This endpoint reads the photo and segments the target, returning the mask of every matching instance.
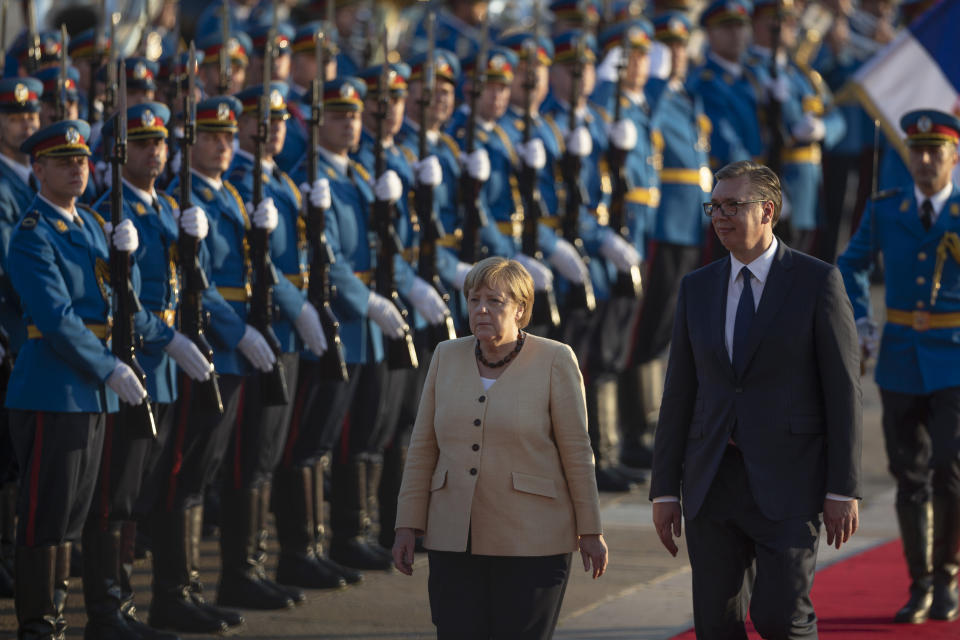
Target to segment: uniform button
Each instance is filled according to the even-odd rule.
[[[924,252],[919,252],[917,256],[918,260],[922,261],[926,260],[927,256],[928,255]]]
[[[486,397],[483,395],[481,395],[478,400],[482,403],[485,402]]]
[[[481,420],[479,419],[475,419],[473,422],[474,426],[480,426],[481,424]]]
[[[478,470],[475,468],[471,468],[470,470],[470,474],[475,476],[476,474],[477,476]]]
[[[916,308],[920,309],[924,308],[924,304],[923,301],[917,301],[916,306]]]
[[[480,449],[480,445],[478,444],[473,444],[472,446],[472,450],[474,451],[478,451]]]
[[[917,276],[916,282],[918,285],[922,285],[925,284],[925,279],[923,276],[919,276],[918,278]]]

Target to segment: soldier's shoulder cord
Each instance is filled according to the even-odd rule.
[[[898,187],[879,191],[871,196],[871,200],[876,201],[874,202],[888,199],[897,195],[901,193],[902,189]]]
[[[169,194],[161,191],[156,193],[166,200],[171,207],[175,210],[180,209],[179,205],[174,197]]]
[[[455,157],[459,157],[460,149],[455,140],[448,134],[440,131],[439,140],[441,141],[448,147]]]
[[[25,215],[21,221],[20,228],[30,230],[35,228],[37,224],[40,215],[39,210],[35,209]]]
[[[364,180],[368,182],[370,181],[370,175],[368,171],[359,163],[353,160],[350,160],[350,165],[353,170]]]

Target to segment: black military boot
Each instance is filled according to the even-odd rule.
[[[384,548],[379,544],[379,537],[381,529],[379,491],[382,483],[384,464],[382,456],[369,457],[366,463],[366,496],[365,511],[366,515],[365,524],[365,538],[369,547],[392,562],[392,553]]]
[[[221,572],[217,595],[217,605],[253,609],[283,609],[292,607],[294,603],[290,597],[282,593],[265,581],[262,566],[257,562],[258,544],[257,538],[260,503],[259,490],[255,488],[225,489],[221,495],[221,536],[220,540],[221,558]]]
[[[339,564],[357,569],[381,570],[388,571],[392,569],[392,561],[367,543],[366,536],[367,525],[366,502],[367,493],[366,488],[367,473],[365,460],[361,458],[352,458],[344,463],[334,462],[333,467],[332,525],[333,535],[329,556]]]
[[[121,533],[119,567],[119,577],[121,596],[120,611],[127,625],[131,629],[143,640],[180,640],[178,635],[157,630],[144,623],[138,618],[131,581],[134,558],[134,548],[136,543],[137,527],[135,521],[124,521],[121,526]]]
[[[67,622],[64,614],[68,595],[70,578],[73,574],[71,567],[72,557],[72,542],[64,541],[57,547],[54,583],[54,605],[57,615],[56,622],[58,631],[64,633],[67,627]]]
[[[162,512],[152,514],[149,520],[150,535],[153,541],[152,548],[153,595],[148,614],[148,622],[151,627],[174,630],[187,633],[219,634],[228,630],[228,624],[221,618],[206,611],[195,603],[191,593],[189,541],[191,533],[188,509],[170,513]]]
[[[397,505],[401,481],[406,459],[407,447],[395,445],[385,451],[384,455],[383,470],[378,495],[379,500],[380,528],[378,539],[379,544],[387,550],[391,550],[394,542]]]
[[[305,593],[297,586],[280,584],[267,578],[265,568],[268,555],[267,545],[268,541],[268,515],[269,517],[272,491],[272,482],[266,481],[259,490],[259,497],[257,517],[257,550],[255,557],[258,567],[258,572],[263,582],[291,599],[297,605],[304,603],[306,599]]]
[[[327,479],[330,474],[331,460],[329,455],[323,455],[312,464],[311,475],[313,483],[313,545],[316,561],[320,564],[343,577],[347,584],[357,584],[363,580],[363,574],[351,568],[341,565],[330,558],[328,554],[327,543],[329,531],[326,525],[326,517],[325,490]]]
[[[121,610],[122,592],[120,582],[120,565],[121,523],[89,518],[83,530],[83,588],[87,621],[84,631],[84,640],[140,640],[140,636],[127,625]]]
[[[199,565],[200,555],[200,547],[205,519],[203,505],[197,505],[187,510],[188,535],[186,539],[187,545],[189,596],[194,605],[209,615],[222,621],[228,625],[228,633],[236,630],[244,624],[245,620],[240,612],[230,609],[219,607],[207,601],[203,596],[203,585],[200,579]]]
[[[344,578],[330,567],[317,561],[314,543],[314,507],[312,470],[309,466],[278,470],[274,475],[273,490],[273,501],[278,539],[281,548],[276,575],[276,583],[304,588],[325,589],[343,588],[346,584]]]
[[[958,601],[958,568],[960,568],[960,499],[956,496],[935,496],[933,502],[933,601],[930,611],[930,619],[951,621],[956,620],[960,614],[960,601]]]
[[[904,553],[911,579],[910,597],[907,603],[895,614],[894,621],[898,623],[918,624],[927,621],[933,600],[933,523],[932,504],[928,502],[917,503],[910,501],[896,506]]]
[[[16,514],[17,488],[16,483],[8,483],[0,487],[0,597],[7,598],[13,598],[15,589],[14,582],[15,550]]]
[[[63,631],[57,628],[57,611],[54,598],[57,550],[57,546],[25,547],[16,547],[15,555],[16,573],[21,577],[16,584],[16,599],[15,606],[18,625],[18,639],[23,640],[64,640]]]

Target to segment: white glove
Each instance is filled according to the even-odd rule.
[[[565,278],[569,281],[575,284],[582,284],[589,276],[588,269],[581,258],[580,254],[572,244],[562,238],[558,238],[554,253],[550,256],[549,261],[552,266]]]
[[[266,197],[254,208],[252,203],[246,203],[247,211],[253,211],[252,221],[254,226],[260,229],[264,229],[271,233],[277,227],[279,218],[278,211],[274,203],[272,197]]]
[[[395,203],[400,199],[403,193],[403,185],[398,175],[392,170],[386,170],[376,181],[374,185],[374,191],[376,199],[380,201],[386,201],[390,203]]]
[[[409,298],[415,308],[427,321],[430,325],[438,325],[443,321],[448,312],[446,304],[434,287],[419,277],[415,277],[409,292]]]
[[[766,87],[767,93],[767,101],[771,98],[781,103],[789,100],[790,90],[790,86],[789,81],[785,75],[781,73],[774,79],[770,78],[767,83]]]
[[[108,378],[106,382],[107,386],[115,392],[123,402],[132,406],[136,406],[141,404],[147,396],[147,392],[131,367],[124,363],[118,360],[113,371]]]
[[[480,182],[485,182],[490,178],[491,168],[489,157],[486,150],[482,148],[477,148],[470,154],[461,156],[461,160],[464,164],[467,171],[471,178]]]
[[[517,150],[523,161],[526,166],[535,170],[540,170],[545,166],[547,158],[546,151],[542,140],[538,138],[531,138],[528,143],[518,145]]]
[[[263,372],[267,372],[271,371],[276,361],[276,357],[266,340],[258,330],[251,326],[247,325],[243,336],[238,344],[238,348],[247,360],[257,369]]]
[[[822,119],[809,113],[804,115],[803,119],[796,123],[792,129],[791,134],[797,141],[807,143],[818,142],[824,139],[826,132],[825,125]]]
[[[634,122],[628,119],[622,119],[610,125],[608,132],[608,136],[610,143],[620,150],[625,151],[630,151],[634,149],[638,141],[638,132]]]
[[[94,166],[96,174],[100,179],[101,185],[106,189],[112,189],[112,172],[109,164],[102,160],[96,162]]]
[[[434,187],[440,185],[443,179],[442,169],[438,159],[435,155],[431,155],[413,164],[413,167],[415,172],[417,183],[421,185]]]
[[[318,312],[314,306],[308,302],[305,302],[294,323],[297,332],[304,341],[311,352],[318,356],[322,356],[328,350],[328,344],[325,337]]]
[[[402,338],[408,329],[402,315],[392,301],[383,296],[371,291],[368,300],[368,315],[383,331],[386,337]]]
[[[209,229],[209,225],[207,217],[205,213],[201,208],[195,206],[187,209],[181,213],[179,209],[174,209],[174,216],[180,225],[187,234],[199,239],[203,239],[207,236]]]
[[[639,254],[633,245],[625,240],[621,235],[610,229],[606,229],[600,248],[600,254],[615,265],[618,271],[629,272],[633,266],[639,266],[640,260]]]
[[[876,325],[870,318],[862,317],[856,321],[856,325],[861,352],[869,359],[876,357],[878,350],[878,330]]]
[[[459,262],[456,266],[456,271],[454,276],[453,285],[457,290],[463,290],[465,279],[467,275],[473,267],[471,263]]]
[[[592,138],[588,129],[584,126],[580,126],[573,131],[569,136],[567,142],[567,148],[572,155],[579,157],[586,157],[590,155],[593,149]]]
[[[199,350],[191,340],[179,332],[175,332],[173,339],[163,349],[192,380],[202,382],[208,380],[214,370],[214,366]]]
[[[551,271],[541,262],[531,257],[521,253],[517,253],[513,259],[521,264],[530,274],[534,282],[534,286],[535,290],[542,291],[552,287],[553,275]]]
[[[137,230],[130,219],[125,219],[118,224],[115,230],[111,222],[106,222],[104,226],[104,231],[107,236],[112,238],[113,247],[117,250],[123,252],[133,252],[137,250],[139,243]]]
[[[310,204],[315,208],[324,210],[329,208],[332,204],[331,193],[328,179],[324,178],[319,178],[313,182],[312,186],[306,183],[300,184],[300,190],[303,195],[309,197]]]

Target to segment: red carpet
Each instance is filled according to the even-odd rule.
[[[829,567],[817,573],[812,593],[812,597],[819,620],[819,637],[823,639],[844,640],[914,639],[921,640],[957,640],[960,636],[960,621],[950,623],[930,621],[922,625],[896,625],[891,622],[893,614],[906,602],[909,581],[899,539],[866,551]],[[693,629],[677,636],[674,640],[695,640]],[[751,640],[760,638],[748,621],[748,630]]]

